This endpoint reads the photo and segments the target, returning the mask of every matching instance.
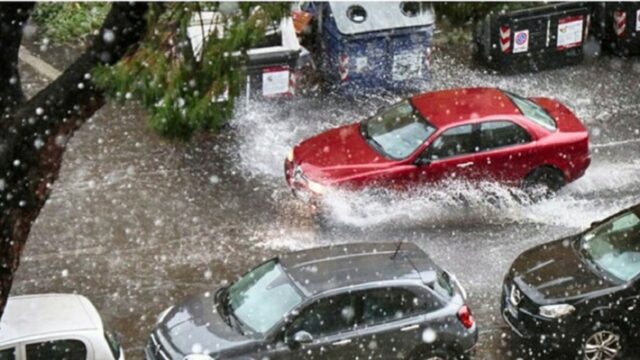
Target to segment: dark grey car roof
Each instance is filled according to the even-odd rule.
[[[280,257],[279,260],[285,270],[300,289],[309,297],[330,290],[352,286],[374,283],[387,282],[394,280],[415,280],[424,281],[424,273],[438,268],[428,256],[418,247],[414,243],[403,242],[396,257],[392,258],[398,243],[360,243],[340,244],[300,251],[289,253]]]

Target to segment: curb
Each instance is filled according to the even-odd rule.
[[[19,59],[27,64],[42,75],[50,79],[50,80],[54,80],[60,76],[63,73],[51,65],[32,54],[30,51],[23,46],[21,46],[18,53]]]

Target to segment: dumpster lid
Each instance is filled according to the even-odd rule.
[[[388,30],[408,27],[427,26],[434,24],[435,20],[435,14],[431,3],[421,2],[388,1],[390,2],[330,2],[329,4],[339,32],[346,35],[350,35],[376,31]]]

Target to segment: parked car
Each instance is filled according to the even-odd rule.
[[[583,175],[590,163],[587,129],[569,109],[558,101],[547,98],[525,98],[512,93],[493,88],[470,88],[428,92],[402,101],[382,110],[366,120],[332,129],[304,141],[293,148],[285,161],[286,180],[294,193],[305,199],[324,193],[328,187],[356,189],[368,187],[405,188],[420,184],[441,182],[452,179],[469,180],[493,180],[516,186],[542,185],[554,191]]]
[[[448,359],[472,350],[477,339],[477,327],[469,308],[465,303],[465,292],[454,277],[440,268],[414,244],[360,243],[337,245],[296,252],[272,259],[258,266],[230,285],[214,292],[192,297],[162,313],[145,349],[146,360],[177,359],[219,359],[354,359],[360,357],[370,359]]]
[[[504,281],[502,300],[502,314],[504,319],[518,337],[545,346],[569,351],[586,360],[607,360],[623,358],[640,333],[640,204],[596,223],[580,234],[535,247],[521,254],[512,265]]]
[[[0,359],[9,360],[124,360],[124,352],[114,334],[105,329],[99,314],[91,302],[83,296],[71,294],[41,294],[10,297],[0,324]]]

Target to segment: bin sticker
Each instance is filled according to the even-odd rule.
[[[636,31],[639,32],[640,32],[640,8],[638,11],[637,9],[636,20]]]
[[[264,96],[268,96],[284,94],[289,93],[289,83],[290,73],[287,67],[272,67],[270,68],[264,68],[262,76],[262,92]]]
[[[623,36],[626,29],[626,24],[627,20],[626,16],[626,12],[621,10],[616,10],[613,14],[614,21],[613,24],[614,30],[617,36],[621,37]]]
[[[581,45],[583,40],[583,24],[584,20],[583,16],[571,16],[569,17],[561,18],[558,23],[557,46],[558,49],[566,49],[575,47]]]
[[[514,40],[513,53],[517,53],[526,52],[528,51],[529,39],[529,29],[525,30],[516,31],[514,35]]]
[[[356,70],[357,72],[361,72],[367,69],[368,63],[368,58],[365,56],[361,56],[363,57],[356,57],[355,61],[356,65]]]
[[[421,53],[406,51],[395,54],[393,58],[392,73],[392,81],[402,81],[421,77],[422,69],[422,58]]]

